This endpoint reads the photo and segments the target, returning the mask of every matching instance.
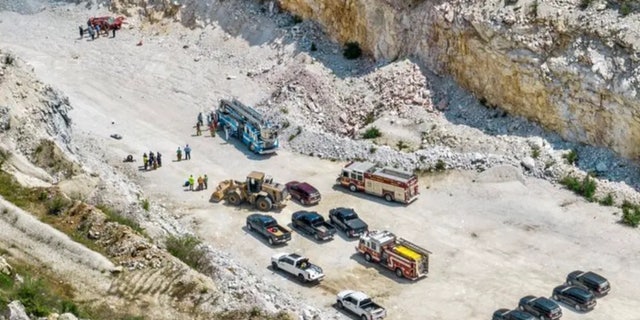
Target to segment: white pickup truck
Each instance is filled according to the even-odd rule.
[[[373,302],[369,296],[362,292],[350,290],[345,290],[337,293],[337,304],[340,309],[345,309],[355,314],[363,320],[378,320],[386,317],[386,309]]]
[[[279,253],[272,256],[271,261],[273,271],[282,270],[295,276],[302,282],[310,282],[322,280],[325,276],[322,269],[320,267],[309,262],[309,259],[294,253],[289,254],[285,253]]]

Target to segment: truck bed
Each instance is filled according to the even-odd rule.
[[[286,228],[285,230],[284,227],[277,225],[279,226],[276,226],[268,227],[266,231],[272,234],[277,237],[281,236],[289,232],[285,232]]]

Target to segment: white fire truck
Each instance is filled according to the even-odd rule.
[[[370,162],[349,162],[342,170],[342,172],[336,182],[354,192],[361,191],[381,197],[390,202],[395,201],[408,204],[418,199],[419,189],[417,176],[411,173],[388,167],[380,167]]]
[[[398,277],[404,277],[411,280],[416,280],[427,275],[429,271],[429,256],[431,252],[402,238],[397,237],[392,233],[388,231],[371,231],[361,236],[356,250],[363,255],[367,262],[376,262],[395,272]]]

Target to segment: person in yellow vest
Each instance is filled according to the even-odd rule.
[[[192,191],[194,190],[194,185],[195,181],[193,175],[190,175],[188,180],[189,182],[189,190]]]

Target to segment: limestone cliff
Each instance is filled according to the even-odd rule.
[[[640,27],[637,10],[627,2],[620,6],[595,0],[586,8],[579,7],[583,1],[573,0],[536,1],[529,0],[447,1],[415,0],[280,0],[280,7],[304,18],[319,21],[339,42],[356,41],[375,58],[392,60],[399,57],[413,56],[438,73],[450,75],[488,104],[498,106],[513,114],[521,115],[538,122],[570,140],[608,147],[627,157],[640,157],[640,42],[637,38]]]

